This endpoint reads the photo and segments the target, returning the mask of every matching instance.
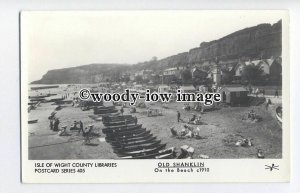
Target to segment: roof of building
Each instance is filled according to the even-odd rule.
[[[159,85],[159,88],[170,88],[170,86],[166,85]]]
[[[195,68],[192,69],[192,73],[196,72],[197,71],[201,73],[208,73],[206,72],[205,71],[195,67]]]
[[[282,57],[280,56],[276,57],[271,57],[270,59],[266,59],[265,61],[268,65],[269,63],[269,66],[272,66],[275,62],[280,64],[281,66],[282,64]]]
[[[194,86],[192,85],[188,85],[190,86],[181,86],[180,89],[185,90],[196,90]]]
[[[249,91],[247,89],[241,86],[226,86],[221,89],[224,89],[230,92],[238,92]]]
[[[177,68],[175,67],[171,68],[170,68],[163,70],[166,71],[170,71],[177,70]]]
[[[260,64],[261,62],[269,64],[270,63],[263,61],[265,60],[255,60],[251,61],[246,61],[245,64],[247,65],[254,64],[255,66]]]

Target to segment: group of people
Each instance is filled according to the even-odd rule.
[[[192,118],[189,119],[189,123],[191,123],[197,125],[201,123],[200,118],[201,120],[201,116],[198,116],[197,118],[196,114],[193,114]]]
[[[81,120],[79,121],[74,121],[74,123],[70,128],[70,130],[78,130],[78,133],[82,133],[82,135],[84,138],[84,144],[90,144],[90,137],[93,127],[93,125],[91,124],[84,128],[82,121]],[[58,118],[54,115],[49,117],[52,117],[48,120],[50,120],[50,129],[54,131],[58,131],[58,135],[60,136],[64,136],[68,135],[67,130],[67,125],[62,125],[60,130],[59,127],[60,122]]]
[[[75,121],[74,120],[74,124],[70,127],[70,130],[82,130],[83,128],[83,124],[81,120],[79,122]],[[78,126],[79,124],[79,128]]]
[[[173,128],[175,127],[170,128],[172,135],[177,137],[178,138],[192,138],[201,139],[200,133],[200,129],[198,126],[196,129],[190,126],[186,125],[184,125],[182,129],[179,131],[177,131]]]
[[[48,118],[50,121],[50,129],[54,131],[58,131],[59,130],[59,126],[60,122],[59,118],[58,118],[55,116],[56,112],[55,110],[54,112],[52,112],[50,116]]]
[[[81,133],[82,131],[82,135],[84,138],[84,144],[86,145],[90,144],[90,137],[93,129],[93,125],[91,124],[89,125],[88,126],[88,127],[83,128],[83,126],[81,127],[78,133]]]
[[[69,98],[69,93],[67,93],[62,96],[62,97],[64,100]]]
[[[185,103],[183,109],[188,111],[192,109],[191,108],[189,104],[190,103]]]
[[[200,122],[201,117],[199,115],[197,118],[196,114],[193,114],[191,118],[189,119],[188,123],[192,123],[197,124]],[[180,123],[178,122],[182,121],[181,116],[181,114],[178,110],[177,112],[177,122]]]
[[[248,89],[249,90],[249,94],[250,93],[256,94],[255,95],[257,98],[259,94],[263,94],[261,95],[265,96],[265,91],[266,93],[265,89],[261,89],[257,88],[255,89],[250,86]],[[279,95],[279,91],[277,88],[274,92],[274,97],[277,97],[278,99]]]
[[[255,120],[257,117],[256,112],[255,114],[254,110],[250,110],[252,111],[248,112],[248,114],[247,118],[253,120]]]

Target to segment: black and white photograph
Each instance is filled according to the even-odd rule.
[[[270,159],[281,160],[284,156],[288,160],[288,145],[283,147],[289,138],[282,133],[289,132],[288,115],[289,101],[283,99],[289,96],[287,71],[283,69],[288,68],[287,43],[283,33],[287,28],[286,12],[274,11],[88,11],[26,11],[20,13],[21,79],[22,139],[23,159],[31,161],[106,160],[121,162],[126,160],[138,164],[142,159],[151,160],[203,161],[208,160],[259,160]],[[263,166],[276,170],[277,165]]]

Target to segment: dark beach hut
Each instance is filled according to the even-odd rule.
[[[228,103],[232,105],[244,104],[248,102],[248,90],[245,88],[241,86],[225,86],[221,88],[219,92],[221,93],[222,97],[222,101]]]

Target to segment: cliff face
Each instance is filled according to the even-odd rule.
[[[227,60],[243,58],[269,58],[273,56],[280,56],[282,51],[282,25],[281,21],[280,21],[273,25],[269,24],[263,24],[253,27],[248,28],[235,32],[220,39],[209,42],[202,42],[199,47],[189,50],[189,52],[183,53],[168,57],[158,61],[159,65],[172,67],[184,64],[200,64],[206,61],[210,60],[214,60],[216,57],[220,60],[226,61]]]
[[[187,52],[181,53],[158,60],[150,61],[129,66],[130,65],[104,64],[95,64],[63,69],[49,71],[43,76],[41,80],[32,82],[35,84],[47,84],[92,83],[110,80],[117,80],[120,76],[121,72],[135,71],[145,69],[151,69],[157,72],[170,67],[173,67],[198,64],[196,65],[204,65],[205,62],[213,60],[217,57],[222,63],[226,63],[228,61],[236,60],[246,58],[254,59],[261,58],[269,58],[273,56],[280,56],[282,51],[282,25],[281,21],[279,21],[273,25],[269,24],[262,24],[235,32],[220,39],[209,42],[202,42],[199,47],[191,49]]]
[[[53,70],[48,71],[45,75],[43,75],[42,79],[37,81],[33,81],[32,84],[84,84],[108,81],[112,79],[116,79],[120,78],[121,72],[125,71],[130,66],[125,64],[124,65],[120,64],[89,64],[91,65],[86,65],[82,66],[69,68]]]
[[[189,62],[198,62],[202,60],[209,60],[217,57],[220,59],[228,59],[244,57],[249,57],[253,58],[258,57],[269,58],[273,55],[280,55],[281,53],[281,22],[276,25],[264,24],[259,25],[255,27],[245,29],[234,33],[222,38],[218,40],[207,43],[201,43],[200,47],[190,50],[189,55]],[[277,27],[278,24],[280,27]]]

